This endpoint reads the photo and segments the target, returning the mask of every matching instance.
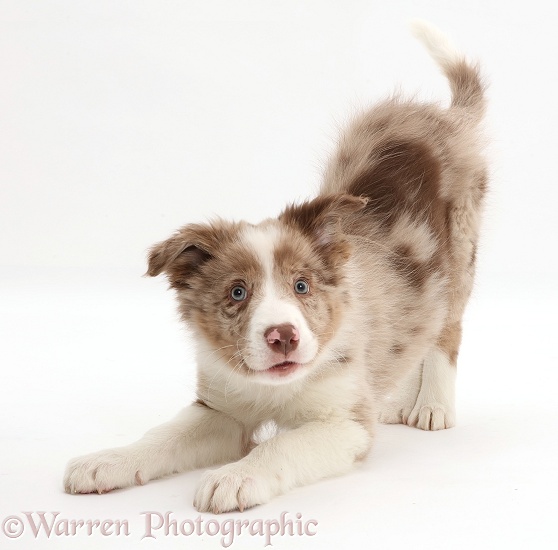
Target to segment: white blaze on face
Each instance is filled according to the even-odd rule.
[[[298,333],[299,338],[297,347],[289,353],[287,360],[302,364],[310,363],[316,356],[318,349],[318,343],[317,339],[310,329],[298,303],[293,286],[295,281],[291,280],[279,281],[274,278],[275,265],[274,258],[274,249],[279,239],[281,228],[271,225],[266,227],[250,227],[245,230],[243,237],[244,243],[253,250],[262,265],[264,280],[260,282],[259,291],[252,299],[256,301],[253,306],[247,337],[249,342],[250,355],[247,359],[250,368],[259,371],[263,371],[285,360],[272,351],[265,336],[266,331],[271,328],[289,324],[293,326]],[[288,376],[289,382],[293,376]]]

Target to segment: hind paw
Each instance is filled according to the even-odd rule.
[[[407,421],[408,426],[413,426],[426,431],[433,431],[446,429],[455,426],[455,410],[450,406],[437,403],[425,404],[421,404],[417,403],[410,415]]]

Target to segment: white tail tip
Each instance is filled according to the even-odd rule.
[[[418,40],[422,42],[429,52],[432,57],[443,67],[447,67],[455,64],[463,60],[463,56],[453,45],[446,35],[435,26],[428,22],[420,19],[414,19],[410,24],[411,31]]]

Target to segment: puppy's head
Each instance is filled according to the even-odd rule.
[[[340,230],[340,219],[363,209],[366,199],[345,195],[322,196],[297,206],[290,206],[276,219],[269,219],[257,225],[219,221],[209,224],[193,224],[185,226],[167,240],[154,246],[150,251],[148,274],[154,276],[164,272],[177,293],[181,314],[197,338],[215,352],[210,361],[220,360],[237,373],[264,384],[287,383],[306,375],[316,366],[316,359],[332,339],[338,327],[348,298],[345,280],[345,265],[350,255],[350,245]]]

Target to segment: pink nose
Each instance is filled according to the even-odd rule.
[[[280,353],[286,356],[297,347],[300,339],[298,331],[292,324],[282,324],[277,326],[268,328],[264,333],[264,337],[266,338],[268,346],[276,353]]]

